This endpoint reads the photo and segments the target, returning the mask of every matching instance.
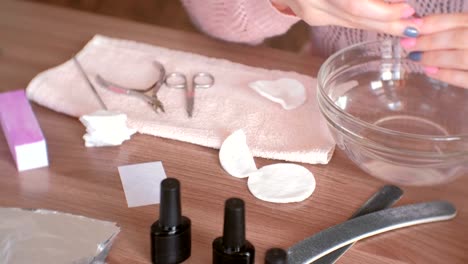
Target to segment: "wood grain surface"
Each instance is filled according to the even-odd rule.
[[[235,196],[246,200],[247,238],[255,245],[257,252],[256,263],[263,263],[264,252],[271,247],[285,248],[321,230],[344,221],[370,196],[385,183],[373,178],[357,168],[338,149],[329,165],[304,165],[316,175],[317,187],[312,197],[301,203],[285,204],[273,204],[255,199],[248,191],[245,179],[239,179],[228,176],[218,163],[218,151],[186,143],[144,135],[135,135],[131,140],[118,147],[98,148],[85,148],[81,137],[85,130],[78,120],[35,105],[34,109],[47,140],[50,162],[50,167],[17,173],[2,132],[0,132],[0,207],[45,208],[116,222],[123,228],[109,254],[108,263],[150,263],[149,227],[158,217],[158,205],[135,208],[127,207],[117,169],[121,165],[155,161],[162,161],[168,176],[178,178],[182,185],[183,214],[191,218],[193,225],[192,257],[185,263],[211,263],[211,243],[222,231],[224,199]],[[249,65],[288,70],[314,75],[322,62],[316,58],[306,58],[290,53],[263,47],[253,47],[224,43],[195,34],[183,32],[29,2],[1,0],[0,8],[0,91],[23,88],[38,73],[66,61],[97,33],[109,36],[130,39],[170,48],[194,52],[209,56],[224,58]],[[462,177],[449,184],[434,187],[416,188],[404,188],[405,194],[399,205],[441,199],[453,202],[458,210],[458,215],[454,220],[403,229],[360,241],[341,259],[339,263],[468,263],[468,177]],[[271,160],[255,159],[258,166],[275,163]]]

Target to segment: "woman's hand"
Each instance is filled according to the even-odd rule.
[[[271,0],[276,7],[287,6],[299,17],[312,26],[332,25],[376,31],[398,36],[404,36],[413,38],[418,36],[418,29],[414,19],[407,19],[414,14],[415,10],[408,4],[401,1],[390,3],[386,3],[381,0],[285,0]]]
[[[433,15],[425,17],[419,21],[419,26],[421,35],[416,39],[402,39],[401,44],[406,50],[410,51],[409,58],[415,61],[419,61],[425,68],[426,73],[433,78],[455,85],[468,88],[468,13],[460,13],[458,14],[447,14]]]

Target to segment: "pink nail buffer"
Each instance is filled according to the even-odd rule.
[[[48,159],[46,142],[36,117],[26,96],[24,90],[16,90],[3,93],[0,93],[0,122],[6,139],[19,171],[48,166]]]

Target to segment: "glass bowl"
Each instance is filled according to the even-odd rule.
[[[321,66],[318,76],[318,100],[320,109],[337,144],[355,164],[369,174],[391,183],[405,185],[432,185],[445,183],[468,173],[468,89],[457,87],[431,79],[425,75],[421,66],[407,59],[406,54],[400,46],[398,40],[386,40],[358,44],[344,49],[334,54]]]

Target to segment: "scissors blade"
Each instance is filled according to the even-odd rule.
[[[186,110],[189,118],[191,118],[193,114],[194,104],[195,90],[195,86],[193,85],[190,87],[185,81],[185,87],[186,105]]]
[[[189,118],[191,118],[193,114],[194,102],[194,97],[192,93],[192,96],[188,95],[187,94],[186,109],[187,113]]]

